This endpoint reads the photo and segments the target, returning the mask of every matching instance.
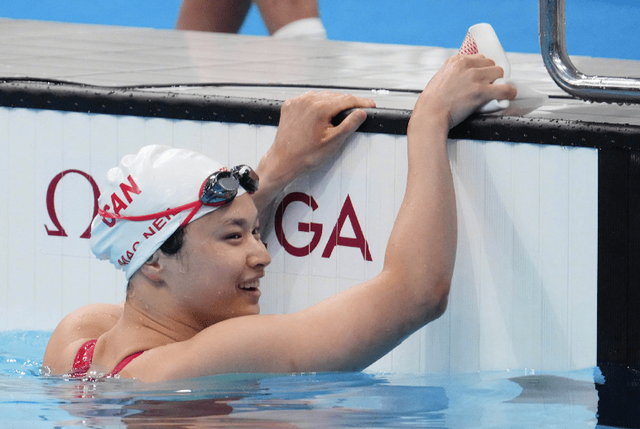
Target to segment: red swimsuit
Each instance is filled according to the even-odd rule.
[[[81,378],[86,376],[92,362],[95,347],[97,340],[89,340],[82,346],[80,348],[75,358],[72,370],[69,375],[73,378]],[[124,367],[134,359],[143,353],[143,351],[141,351],[128,356],[124,359],[113,369],[111,373],[107,374],[106,377],[110,377],[114,376],[124,369]]]

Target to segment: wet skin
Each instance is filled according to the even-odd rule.
[[[259,314],[260,280],[264,275],[264,269],[272,261],[260,237],[258,212],[250,196],[245,194],[226,206],[213,212],[190,224],[185,229],[185,238],[183,248],[175,255],[160,255],[159,263],[163,266],[162,280],[169,288],[170,293],[186,318],[192,320],[188,324],[199,330],[229,318],[247,315]]]

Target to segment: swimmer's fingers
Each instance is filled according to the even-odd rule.
[[[491,86],[484,89],[489,97],[492,99],[505,100],[503,99],[513,100],[517,94],[516,88],[509,84],[501,83],[495,83],[496,80],[504,77],[504,71],[501,66],[496,65],[494,61],[479,54],[467,56],[469,66],[476,75],[475,79],[479,82],[486,84],[492,84]]]
[[[357,109],[352,111],[351,111],[343,121],[337,125],[336,125],[334,130],[337,135],[344,135],[345,137],[351,134],[357,130],[367,118],[367,114],[365,110],[361,109]]]
[[[371,99],[345,94],[340,94],[331,105],[330,120],[333,120],[339,113],[346,111],[350,111],[344,120],[339,122],[329,134],[329,138],[344,137],[344,139],[357,130],[367,118],[367,112],[362,109],[376,107],[375,102]]]
[[[517,89],[513,85],[506,83],[492,83],[493,89],[492,93],[494,94],[494,99],[501,100],[514,100],[517,95]]]
[[[332,117],[345,110],[356,108],[368,108],[375,107],[375,102],[370,99],[362,97],[357,97],[350,94],[337,93],[328,91],[320,92],[316,92],[310,91],[285,103],[285,104],[297,104],[299,108],[313,109],[320,116],[328,116]]]
[[[448,62],[449,61],[453,61],[456,57],[468,62],[471,65],[475,67],[486,67],[490,66],[495,65],[495,61],[481,54],[477,54],[467,55],[460,54],[449,58]]]
[[[278,181],[285,184],[300,174],[317,167],[333,155],[346,140],[349,135],[355,131],[366,118],[366,113],[362,108],[375,107],[375,103],[371,100],[351,95],[328,92],[309,92],[285,102],[282,107],[280,122],[275,140],[267,155],[269,162],[263,165],[271,165],[273,170],[289,172]],[[333,118],[341,112],[350,109],[355,109],[343,122],[335,127],[332,122]]]
[[[350,109],[359,108],[373,108],[377,106],[374,101],[370,99],[361,97],[354,96],[349,94],[340,94],[340,96],[336,99],[335,108],[338,112]]]
[[[498,66],[491,66],[475,69],[474,71],[477,75],[476,79],[477,85],[477,94],[479,98],[479,102],[494,100],[513,100],[517,95],[517,89],[512,85],[503,81],[502,78],[504,74],[502,68]]]
[[[323,124],[323,130],[321,139],[319,142],[322,146],[326,146],[325,150],[330,151],[335,150],[342,145],[348,136],[357,130],[362,123],[366,120],[367,114],[363,109],[368,108],[372,108],[376,106],[375,102],[369,98],[358,97],[348,94],[328,92],[321,92],[310,95],[313,99],[313,109],[317,114],[317,119],[319,124]],[[350,111],[346,118],[335,125],[333,121],[340,113],[346,111]]]
[[[316,97],[316,101],[320,103],[326,103],[329,108],[329,111],[333,111],[338,112],[353,108],[366,108],[375,107],[375,102],[370,99],[362,97],[358,97],[350,94],[336,93],[328,91],[317,93],[306,93],[308,94],[312,94]]]
[[[436,74],[429,83],[419,98],[411,119],[421,120],[424,115],[439,117],[443,120],[448,120],[450,128],[455,126],[484,104],[494,99],[513,99],[516,94],[516,89],[509,85],[492,83],[504,75],[503,69],[495,65],[494,61],[480,55],[459,55],[450,58]]]

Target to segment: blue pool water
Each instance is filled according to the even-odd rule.
[[[441,1],[405,0],[398,2],[379,0],[318,0],[319,9],[329,37],[334,40],[433,46],[458,48],[469,26],[481,22],[488,22],[493,25],[506,50],[512,52],[539,53],[538,26],[538,0],[494,0],[490,1],[458,0]],[[637,42],[637,27],[640,14],[640,0],[566,0],[567,45],[569,54],[597,57],[640,60],[640,46]],[[107,2],[76,0],[22,0],[13,2],[5,1],[0,6],[0,17],[159,28],[169,29],[174,27],[181,0],[164,0],[160,2],[153,0],[111,0]],[[241,30],[242,34],[261,35],[267,34],[255,5]]]
[[[144,385],[134,380],[74,381],[40,375],[41,358],[50,333],[37,331],[0,332],[0,428],[153,428],[157,427],[186,428],[343,428],[347,427],[370,428],[577,428],[640,427],[640,375],[630,370],[588,368],[583,370],[540,374],[530,370],[524,370],[459,374],[424,374],[412,375],[355,373],[269,375],[229,375]]]

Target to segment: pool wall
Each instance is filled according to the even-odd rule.
[[[596,357],[597,234],[597,188],[598,160],[596,149],[464,139],[452,140],[449,150],[456,186],[459,222],[458,252],[449,309],[443,317],[407,339],[400,347],[372,366],[372,370],[402,372],[443,371],[469,371],[514,368],[570,369],[594,365]],[[122,156],[152,142],[206,152],[228,166],[243,162],[255,165],[276,136],[274,126],[12,108],[0,108],[1,145],[4,152],[2,206],[4,222],[0,233],[6,245],[0,255],[4,297],[0,307],[2,329],[52,329],[64,315],[83,305],[96,302],[118,302],[124,298],[125,280],[108,262],[97,261],[90,251],[86,232],[95,211],[95,200],[103,176]],[[271,224],[267,247],[274,258],[263,284],[263,313],[285,313],[300,310],[381,272],[386,242],[404,192],[406,173],[406,135],[359,132],[332,166],[299,179],[286,190],[274,223],[283,229],[284,238],[280,244]]]

